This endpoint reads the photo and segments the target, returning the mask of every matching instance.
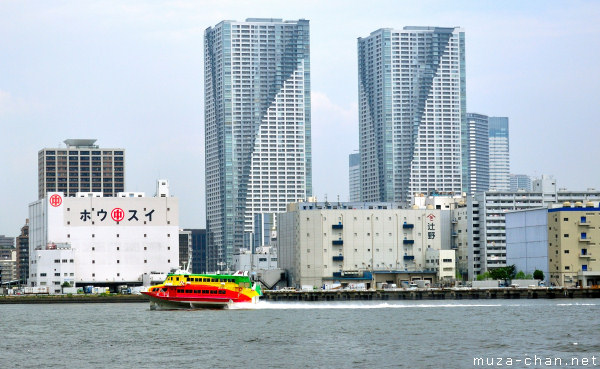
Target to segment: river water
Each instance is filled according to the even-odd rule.
[[[558,299],[554,300],[490,300],[367,302],[361,303],[291,303],[261,302],[255,306],[243,306],[229,310],[189,310],[151,311],[148,304],[135,303],[87,304],[0,305],[0,368],[354,368],[473,368],[480,367],[547,368],[576,363],[575,367],[600,367],[600,301],[592,299]],[[555,360],[548,366],[547,358]],[[531,365],[525,365],[528,356]]]

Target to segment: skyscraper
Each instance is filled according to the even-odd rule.
[[[467,147],[468,153],[468,176],[466,180],[467,184],[467,193],[471,194],[489,190],[489,144],[488,121],[488,116],[475,113],[467,113],[467,131],[468,143]]]
[[[349,155],[349,202],[361,201],[360,190],[360,153],[354,153]]]
[[[507,117],[488,117],[489,131],[489,154],[490,190],[508,191],[510,188],[509,143],[509,121]]]
[[[123,192],[125,187],[124,148],[101,148],[95,144],[96,139],[68,139],[64,141],[66,148],[44,148],[38,152],[38,193],[39,199],[45,197],[47,192],[59,191],[64,193],[67,197],[75,196],[77,192],[102,192],[104,196],[115,196],[119,192]]]
[[[205,117],[206,169],[207,245],[207,269],[213,270],[231,267],[233,253],[242,248],[251,248],[254,214],[283,212],[288,203],[311,196],[312,190],[310,96],[309,28],[308,20],[286,21],[279,19],[248,19],[244,22],[224,21],[205,30]]]
[[[372,32],[367,38],[358,38],[359,112],[359,128],[361,163],[361,195],[363,201],[409,201],[414,194],[434,191],[448,193],[459,193],[465,189],[462,178],[467,176],[466,98],[465,85],[465,43],[464,32],[459,28],[421,27],[405,27],[401,30],[382,29]]]

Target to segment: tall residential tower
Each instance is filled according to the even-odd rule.
[[[249,249],[252,242],[254,215],[261,213],[275,213],[285,211],[287,204],[310,196],[312,191],[310,95],[309,20],[286,21],[270,19],[248,19],[244,22],[224,21],[205,30],[205,124],[206,158],[207,252],[207,271],[232,267],[233,253],[243,248]]]
[[[359,128],[361,163],[361,195],[363,201],[409,201],[414,194],[432,192],[459,193],[466,189],[467,163],[465,68],[465,41],[463,29],[457,28],[421,27],[405,27],[401,30],[382,29],[372,32],[367,38],[358,38],[359,114]]]

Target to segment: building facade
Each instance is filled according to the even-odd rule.
[[[434,283],[438,277],[438,270],[428,269],[427,250],[451,250],[450,210],[426,209],[403,209],[396,203],[343,203],[339,204],[319,203],[298,203],[290,205],[288,211],[278,216],[278,249],[279,267],[287,271],[289,284],[294,287],[331,285],[332,284],[364,283],[366,288],[375,287],[375,283],[386,283],[400,285],[404,282],[420,279],[428,279]]]
[[[464,190],[462,178],[467,176],[467,149],[465,61],[465,33],[459,28],[421,27],[405,27],[401,30],[389,29],[380,29],[371,33],[368,37],[358,39],[359,121],[361,200],[370,202],[385,201],[410,201],[415,194],[434,191],[459,194]]]
[[[550,283],[565,287],[586,286],[600,286],[600,261],[597,257],[600,253],[600,208],[597,203],[589,202],[585,203],[579,202],[573,204],[565,202],[563,207],[548,210],[548,255]]]
[[[79,193],[77,197],[65,197],[62,192],[51,192],[45,197],[29,205],[30,228],[29,233],[29,286],[60,286],[63,282],[75,283],[79,285],[114,286],[122,284],[141,284],[143,274],[154,272],[166,273],[179,267],[178,220],[178,199],[171,197],[159,197],[147,198],[141,193],[123,193],[116,197],[102,197],[97,193]]]
[[[99,192],[108,197],[114,196],[125,189],[125,150],[121,148],[101,148],[95,144],[96,139],[68,139],[64,141],[66,148],[44,148],[38,152],[38,198],[42,199],[49,192],[63,192],[65,196],[72,197],[78,192]]]
[[[17,268],[17,272],[18,278],[21,284],[26,284],[28,279],[29,271],[29,219],[27,219],[25,225],[21,229],[21,233],[16,239],[16,248]]]
[[[192,273],[199,274],[207,272],[206,259],[206,229],[184,229],[184,231],[189,231],[191,235],[192,249]]]
[[[205,118],[207,233],[208,241],[207,269],[212,270],[231,268],[233,253],[240,249],[251,249],[249,233],[253,232],[254,214],[283,212],[288,203],[308,198],[312,192],[310,69],[309,24],[307,20],[288,21],[256,18],[244,22],[224,21],[205,30]]]
[[[506,265],[515,265],[517,272],[522,271],[526,274],[532,275],[537,270],[541,270],[544,274],[544,279],[547,284],[549,280],[548,247],[549,243],[548,234],[548,209],[545,208],[527,210],[510,212],[506,214]]]
[[[515,192],[519,190],[528,191],[532,191],[532,183],[531,179],[528,175],[522,174],[510,174],[510,191]]]
[[[510,170],[509,147],[509,119],[506,117],[488,117],[489,133],[489,190],[508,191],[510,188]]]
[[[354,153],[349,155],[349,202],[356,202],[361,201],[360,188],[360,153]]]
[[[468,175],[466,179],[467,186],[466,193],[471,194],[489,190],[490,172],[489,156],[489,139],[488,116],[475,113],[467,113],[467,141]]]

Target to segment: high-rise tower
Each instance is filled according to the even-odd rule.
[[[509,119],[506,117],[488,117],[489,131],[489,154],[490,190],[507,191],[510,189],[510,172],[509,149]]]
[[[241,248],[251,248],[254,214],[283,212],[288,203],[309,197],[312,191],[310,95],[309,24],[306,20],[286,21],[278,19],[248,19],[244,22],[224,21],[205,30],[205,115],[206,167],[207,255],[207,270],[231,268],[233,253]]]
[[[405,27],[401,30],[383,29],[372,32],[367,38],[358,38],[359,110],[359,128],[361,163],[361,195],[363,201],[409,201],[414,194],[431,192],[458,193],[466,189],[467,163],[465,68],[465,45],[464,32],[459,28],[421,27]]]
[[[467,147],[468,153],[468,176],[466,180],[467,186],[467,193],[472,194],[489,190],[489,144],[488,121],[488,116],[482,114],[472,113],[467,113],[467,139],[468,143]]]

